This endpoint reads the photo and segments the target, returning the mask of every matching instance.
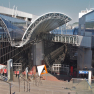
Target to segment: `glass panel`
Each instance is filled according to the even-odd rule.
[[[86,22],[85,25],[85,29],[89,31],[92,30],[94,31],[94,21],[90,21],[92,22]]]
[[[24,31],[19,28],[15,26],[9,22],[2,18],[2,19],[6,25],[11,37],[11,39],[16,40],[21,40],[22,37],[24,33]]]

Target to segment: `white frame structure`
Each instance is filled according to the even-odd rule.
[[[21,47],[31,41],[35,39],[37,35],[39,35],[42,31],[43,33],[48,32],[55,29],[56,28],[65,24],[65,20],[66,22],[66,23],[72,20],[71,19],[71,18],[65,15],[66,14],[58,13],[48,13],[44,15],[43,15],[37,19],[32,23],[31,23],[27,29],[24,33],[22,37],[21,41],[17,42],[15,42],[12,40],[11,39],[9,32],[5,24],[4,24],[8,32],[9,38],[10,36],[11,45],[17,47]],[[2,22],[3,24],[3,21]]]

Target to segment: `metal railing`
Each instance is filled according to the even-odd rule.
[[[19,93],[20,91],[20,79],[21,77],[24,81],[24,93],[25,91],[26,86],[25,88],[25,82],[27,82],[27,93],[29,91],[30,93],[30,85],[29,81],[24,78],[25,77],[20,76],[19,81]],[[28,87],[29,87],[29,88],[28,89]]]
[[[55,42],[59,42],[66,43],[73,44],[77,45],[78,43],[78,35],[66,35],[62,34],[64,35],[58,34],[44,34],[42,37],[42,39],[49,40]]]
[[[8,77],[4,76],[1,74],[0,75],[0,79],[4,81],[8,81],[9,80]]]

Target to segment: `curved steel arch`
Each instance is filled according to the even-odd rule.
[[[8,33],[8,36],[9,40],[8,38],[9,42],[11,42],[11,38],[9,32],[9,31],[5,23],[1,17],[0,18],[0,24],[4,30],[4,31]]]
[[[4,32],[7,32],[8,37],[8,41],[12,44],[14,40],[21,40],[22,37],[24,33],[24,31],[23,31],[19,28],[16,26],[15,26],[10,22],[9,22],[1,17],[0,18],[0,25],[4,30]]]
[[[40,17],[36,20],[35,19],[34,23],[31,23],[25,32],[22,38],[22,41],[24,41],[22,45],[27,43],[31,38],[32,41],[35,37],[37,35],[42,32],[47,32],[52,30],[72,20],[70,19],[72,18],[70,18],[64,14],[58,13],[50,13],[46,14]]]
[[[37,19],[32,23],[31,23],[27,29],[24,33],[25,34],[21,34],[22,36],[22,38],[20,42],[16,42],[16,43],[13,41],[11,37],[13,36],[10,36],[9,31],[6,25],[5,26],[6,22],[4,25],[6,28],[10,38],[11,44],[11,45],[16,47],[20,47],[28,43],[30,39],[30,41],[31,41],[35,39],[37,35],[41,33],[42,32],[48,32],[55,29],[56,28],[62,25],[63,25],[68,22],[71,21],[71,17],[70,19],[67,15],[60,13],[48,13],[44,15],[43,15]],[[19,30],[17,27],[18,31],[19,31]],[[2,22],[4,23],[3,20]],[[20,31],[22,32],[21,29]]]

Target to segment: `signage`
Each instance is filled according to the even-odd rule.
[[[81,70],[80,69],[79,74],[88,74],[88,71],[85,71]]]

